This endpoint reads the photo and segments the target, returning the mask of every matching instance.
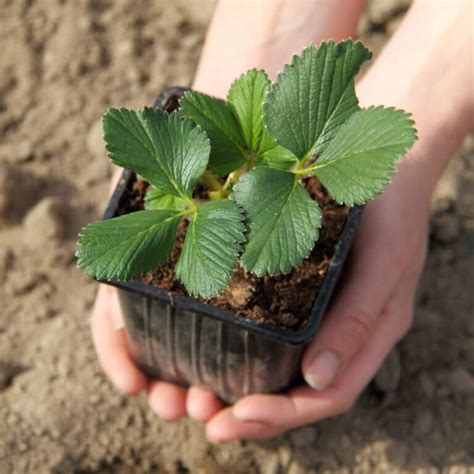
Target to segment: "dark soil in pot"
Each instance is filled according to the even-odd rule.
[[[288,329],[295,330],[303,328],[310,315],[314,302],[317,297],[348,215],[349,208],[339,205],[329,197],[313,176],[304,180],[303,184],[312,197],[319,203],[323,214],[322,226],[319,239],[309,257],[303,261],[302,265],[285,275],[257,277],[237,267],[232,276],[228,288],[219,296],[212,298],[194,298],[202,302],[231,311],[236,314],[253,321],[269,323]],[[184,240],[186,222],[179,228],[177,239],[170,259],[167,264],[141,276],[143,282],[165,289],[171,293],[189,296],[186,290],[176,277],[174,271]],[[129,182],[119,205],[117,214],[119,215],[143,209],[143,201],[148,185],[134,176]],[[197,197],[204,198],[206,190],[202,188],[196,191]]]

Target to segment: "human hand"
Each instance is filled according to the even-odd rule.
[[[101,366],[107,376],[118,390],[125,395],[134,395],[146,390],[151,409],[166,421],[175,421],[188,414],[198,420],[206,420],[222,407],[222,403],[210,392],[201,388],[193,387],[188,390],[184,388],[170,383],[149,378],[140,371],[132,360],[128,350],[122,313],[116,288],[105,284],[100,284],[91,315],[91,328],[94,346]],[[110,195],[117,185],[123,170],[117,169],[111,181],[110,190]]]
[[[427,182],[415,164],[407,161],[383,195],[367,205],[352,249],[350,261],[344,271],[342,283],[316,336],[306,351],[302,363],[302,371],[309,385],[297,387],[285,394],[269,395],[250,395],[241,399],[234,405],[215,413],[208,421],[206,429],[209,439],[221,440],[266,438],[287,430],[342,413],[348,410],[374,375],[391,349],[411,326],[414,296],[425,254],[431,187],[422,183]]]
[[[472,22],[467,14],[468,2],[444,2],[434,5],[429,2],[415,2],[413,6],[378,60],[371,68],[357,90],[362,105],[388,102],[413,113],[420,139],[408,157],[403,160],[393,182],[379,198],[367,205],[352,250],[351,258],[343,276],[342,285],[335,297],[320,329],[304,355],[302,369],[309,386],[298,387],[283,395],[251,395],[240,400],[233,406],[217,412],[209,419],[206,429],[209,438],[216,440],[269,437],[291,428],[320,420],[348,410],[375,373],[390,350],[411,326],[414,296],[425,255],[430,196],[434,185],[466,134],[473,126],[474,97],[472,93],[472,71],[467,62],[458,62],[458,58],[472,56],[468,46],[472,40]],[[446,44],[456,44],[456,51],[446,48]],[[420,25],[424,25],[424,35],[419,37]]]
[[[170,383],[146,377],[136,366],[129,355],[117,290],[110,286],[101,283],[92,312],[91,325],[93,340],[100,364],[105,373],[119,391],[126,395],[133,395],[146,390],[151,409],[166,421],[175,421],[188,414],[199,420],[205,420],[222,407],[222,403],[211,393],[203,389],[195,387],[188,390]]]

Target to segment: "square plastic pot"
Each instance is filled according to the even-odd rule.
[[[304,349],[314,336],[323,317],[339,277],[362,212],[362,207],[353,207],[350,212],[320,290],[314,302],[310,316],[303,328],[299,330],[288,330],[272,325],[253,322],[228,311],[205,304],[186,296],[172,294],[165,290],[138,281],[128,282],[109,281],[105,282],[118,288],[121,307],[123,312],[129,349],[134,360],[143,372],[152,377],[174,382],[183,386],[198,385],[208,388],[226,402],[231,403],[243,396],[252,393],[271,393],[285,390],[300,380],[299,365]],[[115,216],[128,182],[133,176],[130,171],[125,170],[110,200],[103,219],[108,219]],[[159,97],[154,105],[169,112],[177,107],[179,98],[186,89],[182,88],[166,88]]]

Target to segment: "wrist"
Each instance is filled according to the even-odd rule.
[[[359,16],[364,4],[364,0],[330,0],[269,0],[263,2],[259,0],[250,0],[243,2],[218,1],[206,38],[193,86],[196,90],[224,98],[232,81],[246,71],[253,68],[264,69],[272,80],[285,64],[291,61],[292,55],[298,53],[306,46],[312,42],[316,44],[331,38],[337,41],[352,36],[356,29]]]
[[[469,17],[469,2],[440,2],[435,5],[425,2],[415,2],[398,30],[358,86],[358,96],[362,107],[381,104],[405,110],[412,114],[418,134],[418,140],[413,148],[400,164],[400,170],[414,166],[419,170],[420,184],[431,194],[441,174],[469,131],[474,125],[474,97],[472,93],[473,74],[468,61],[459,60],[470,56],[470,45],[472,41],[472,27]],[[426,26],[420,37],[419,27],[422,23]]]
[[[418,142],[413,149],[406,155],[402,157],[397,167],[397,172],[393,179],[393,183],[398,193],[403,194],[408,202],[414,203],[416,202],[428,212],[430,207],[431,199],[439,177],[435,176],[423,158],[422,146]]]

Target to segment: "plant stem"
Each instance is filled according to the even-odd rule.
[[[313,157],[315,156],[310,153],[312,152],[309,152],[299,160],[298,161],[289,171],[299,176],[301,176],[309,173],[313,170],[313,166],[310,161]],[[309,166],[305,166],[309,161]]]
[[[311,152],[308,152],[300,159],[298,161],[291,169],[290,171],[295,173],[298,174],[300,173],[297,173],[301,170],[306,163],[311,157]]]
[[[216,191],[222,191],[223,187],[223,186],[217,178],[208,170],[206,170],[202,176],[201,181],[207,185],[211,190]]]
[[[196,212],[199,205],[195,200],[187,196],[183,195],[182,198],[186,203],[191,213],[195,213]],[[183,211],[184,212],[187,210]]]
[[[229,174],[224,184],[223,189],[227,191],[228,189],[240,179],[240,177],[251,169],[254,163],[249,161],[240,167],[240,168],[233,172]]]
[[[310,173],[313,169],[310,165],[310,167],[308,167],[300,169],[292,168],[294,169],[290,170],[291,172],[298,176],[303,176]]]
[[[209,199],[214,200],[224,199],[227,198],[229,194],[220,181],[207,169],[202,176],[201,180],[205,185],[209,187],[208,195]]]

